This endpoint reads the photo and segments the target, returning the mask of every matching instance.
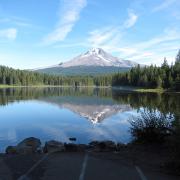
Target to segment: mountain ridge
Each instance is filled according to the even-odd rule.
[[[111,73],[128,71],[129,69],[138,65],[139,64],[133,61],[126,60],[112,56],[112,55],[104,51],[103,49],[99,48],[92,48],[92,49],[84,53],[77,56],[66,62],[60,62],[59,64],[52,66],[41,68],[36,69],[32,70],[35,71],[52,74],[67,75],[87,75],[104,74]]]
[[[125,67],[130,67],[138,65],[137,63],[132,61],[120,59],[120,58],[115,57],[108,53],[103,50],[104,49],[98,48],[92,48],[92,49],[81,55],[77,56],[69,61],[68,61],[64,63],[60,63],[59,66],[62,67],[67,68],[65,67],[80,66],[108,66]]]

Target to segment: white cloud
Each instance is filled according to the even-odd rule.
[[[104,45],[106,43],[110,43],[110,41],[113,41],[116,37],[116,36],[118,33],[119,32],[118,27],[104,27],[106,28],[97,29],[90,32],[89,35],[88,41],[91,46],[96,47],[98,47]]]
[[[125,37],[126,33],[123,30],[118,27],[108,27],[110,28],[106,28],[93,31],[90,33],[90,37],[88,39],[89,46],[98,47],[100,47],[111,53],[115,53],[117,55],[121,58],[126,59],[137,61],[138,63],[151,64],[151,63],[159,65],[162,63],[164,57],[168,57],[167,58],[170,64],[173,61],[177,51],[180,46],[180,29],[170,28],[166,29],[160,34],[149,39],[143,41],[137,42],[133,42],[133,43],[126,40],[125,41]]]
[[[122,37],[126,32],[126,29],[133,27],[136,23],[138,19],[138,15],[134,13],[132,9],[128,9],[128,18],[121,24],[123,25],[116,26],[112,26],[100,28],[92,31],[89,34],[88,42],[91,46],[96,47],[101,47],[107,50],[110,48],[112,50],[118,49],[116,45],[115,47],[114,44],[119,44]]]
[[[17,36],[17,29],[15,28],[7,28],[9,29],[4,29],[0,30],[0,38],[11,40],[15,40]]]
[[[75,24],[79,19],[80,17],[80,13],[82,10],[87,4],[86,0],[64,0],[63,3],[63,4],[59,11],[59,21],[57,24],[55,29],[45,37],[43,41],[44,41],[45,44],[52,44],[61,41],[63,41],[72,30]]]
[[[180,39],[180,35],[178,30],[174,29],[165,29],[163,33],[162,34],[152,38],[152,39],[142,42],[139,43],[135,45],[136,47],[140,49],[144,49],[149,48],[154,46],[165,42],[174,41]]]
[[[162,3],[159,5],[153,8],[153,12],[161,11],[162,10],[167,8],[171,5],[177,1],[178,0],[162,0]]]
[[[14,16],[10,16],[8,17],[4,17],[0,18],[0,22],[2,25],[2,23],[14,26],[23,27],[33,27],[35,26],[30,23],[29,22],[27,19]]]
[[[153,63],[153,64],[160,65],[162,62],[164,57],[168,57],[167,58],[170,64],[175,58],[175,56],[180,46],[180,35],[179,30],[171,29],[165,29],[163,33],[160,35],[152,38],[146,41],[141,42],[133,44],[131,44],[129,48],[135,49],[134,53],[128,54],[127,54],[126,58],[137,61],[140,63],[150,64]]]
[[[124,23],[124,27],[127,28],[132,28],[130,27],[134,26],[138,19],[138,15],[136,14],[131,10],[129,10],[128,13],[128,18]]]

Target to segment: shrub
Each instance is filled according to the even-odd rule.
[[[130,130],[135,142],[146,143],[160,143],[164,142],[166,136],[170,135],[172,132],[172,117],[156,111],[152,111],[144,110],[145,111],[141,111],[139,116],[138,117],[134,117],[132,118],[134,119],[130,120],[131,128]]]

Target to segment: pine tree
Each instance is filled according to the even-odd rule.
[[[168,63],[166,58],[165,56],[163,63],[161,67],[164,69],[165,69],[169,68]]]
[[[160,76],[158,75],[156,80],[156,84],[157,88],[163,87],[162,86],[162,80]]]
[[[176,58],[176,62],[180,63],[180,50],[179,50],[177,55]]]

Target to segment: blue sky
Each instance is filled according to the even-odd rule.
[[[71,59],[71,58],[84,52],[93,47],[100,47],[118,57],[135,61],[139,63],[148,64],[155,64],[160,65],[166,56],[170,64],[173,60],[180,46],[180,0],[113,0],[109,1],[103,0],[18,0],[0,0],[0,64],[23,69],[52,65]]]

